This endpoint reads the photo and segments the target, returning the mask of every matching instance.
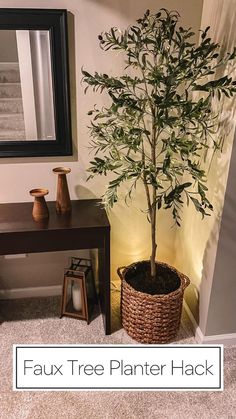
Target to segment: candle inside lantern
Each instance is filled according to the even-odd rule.
[[[78,283],[74,283],[72,287],[72,298],[73,306],[76,311],[81,311],[82,307],[81,293],[81,289],[79,284]]]

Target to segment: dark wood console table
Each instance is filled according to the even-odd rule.
[[[99,297],[101,310],[104,320],[105,334],[111,334],[110,309],[110,225],[105,210],[98,206],[99,200],[77,200],[72,202],[72,213],[58,216],[55,209],[55,202],[47,202],[49,210],[49,219],[39,222],[35,222],[32,218],[32,202],[0,204],[0,255],[41,252],[59,251],[81,249],[98,249],[100,262],[99,269]]]

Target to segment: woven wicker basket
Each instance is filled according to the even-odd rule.
[[[120,267],[117,271],[121,279],[121,314],[122,324],[127,333],[134,339],[139,342],[152,344],[165,343],[172,341],[176,336],[179,329],[181,317],[184,290],[189,285],[190,281],[187,277],[166,263],[158,262],[159,265],[176,274],[180,280],[180,285],[178,289],[168,294],[151,295],[146,293],[135,290],[126,280],[127,273],[143,261],[132,264],[127,267]]]

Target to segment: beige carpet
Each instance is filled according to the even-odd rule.
[[[210,418],[231,419],[236,418],[236,347],[225,348],[225,392],[27,392],[12,392],[12,347],[13,343],[32,344],[36,343],[53,344],[104,343],[113,344],[134,343],[119,325],[118,293],[113,292],[113,333],[110,337],[104,335],[101,316],[95,317],[88,327],[85,322],[67,318],[58,319],[59,307],[59,299],[54,297],[0,302],[0,317],[1,321],[0,330],[0,419],[68,419],[73,418],[98,419],[103,418],[116,419],[123,418],[134,419],[138,418],[143,419],[157,418],[180,419]],[[192,332],[185,317],[176,343],[194,343]]]

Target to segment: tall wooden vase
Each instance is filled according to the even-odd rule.
[[[40,188],[36,188],[38,189],[33,189],[30,191],[30,195],[35,197],[32,213],[32,215],[35,221],[40,221],[48,218],[49,217],[49,213],[47,205],[44,197],[50,192],[46,189]]]
[[[71,172],[71,169],[66,167],[58,167],[53,169],[53,172],[58,175],[57,189],[56,206],[56,210],[59,214],[63,213],[67,213],[71,211],[71,204],[66,175]]]

